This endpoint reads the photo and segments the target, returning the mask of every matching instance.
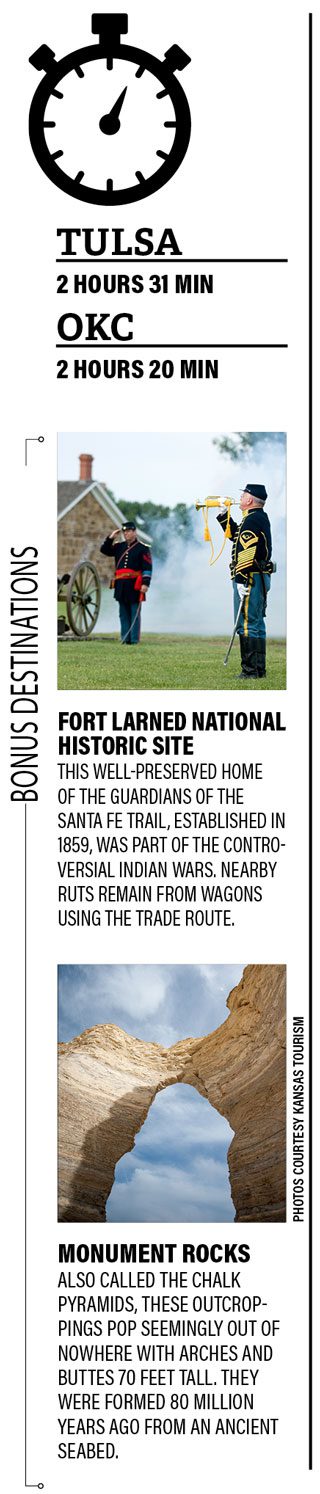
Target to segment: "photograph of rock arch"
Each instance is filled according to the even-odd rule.
[[[285,1220],[286,1128],[285,965],[132,966],[60,966],[59,977],[59,1023],[63,1040],[59,1044],[58,1218],[60,1222],[106,1223],[137,1221],[162,1222],[277,1222]]]

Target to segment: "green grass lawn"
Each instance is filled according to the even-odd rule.
[[[223,663],[229,639],[209,637],[150,634],[143,636],[140,645],[134,647],[122,646],[117,635],[100,634],[84,642],[68,638],[58,642],[58,687],[65,690],[178,689],[224,690],[237,689],[244,691],[286,689],[286,649],[284,641],[270,640],[267,646],[267,675],[265,679],[245,681],[237,679],[240,668],[239,643],[236,639],[226,668]]]

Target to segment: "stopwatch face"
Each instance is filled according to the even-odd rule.
[[[170,179],[183,159],[190,137],[190,114],[184,91],[166,62],[162,63],[135,49],[122,47],[118,55],[108,59],[97,47],[73,54],[54,67],[37,89],[30,111],[30,136],[32,147],[41,167],[57,186],[81,200],[111,204],[137,201],[155,191]]]

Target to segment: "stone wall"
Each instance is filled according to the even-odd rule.
[[[114,573],[114,564],[112,559],[101,555],[100,546],[104,538],[116,527],[114,521],[110,520],[91,492],[81,499],[58,522],[58,574],[61,578],[63,574],[71,572],[75,564],[83,558],[90,558],[96,566],[101,580],[108,584]]]
[[[230,994],[227,1004],[231,1015],[216,1031],[199,1039],[186,1039],[168,1049],[133,1038],[113,1024],[96,1026],[59,1048],[59,1220],[74,1222],[105,1221],[105,1205],[113,1184],[116,1162],[131,1149],[155,1096],[161,1089],[180,1082],[194,1086],[227,1120],[235,1133],[228,1152],[231,1191],[238,1222],[280,1221],[285,1219],[286,1123],[285,1096],[285,967],[272,965],[248,966],[238,986]]]

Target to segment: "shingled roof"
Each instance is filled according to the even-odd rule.
[[[88,486],[87,482],[73,481],[65,481],[67,482],[58,481],[58,516],[65,511],[74,499],[81,495],[87,490]]]
[[[58,518],[88,493],[91,492],[98,502],[110,512],[120,519],[124,517],[107,487],[105,483],[98,482],[94,480],[88,483],[87,480],[79,480],[73,481],[58,481]]]
[[[94,499],[113,521],[116,527],[121,525],[125,520],[125,516],[108,489],[105,483],[92,480],[88,483],[85,479],[75,481],[58,481],[57,487],[58,501],[58,522],[66,515],[68,511],[76,505],[86,494],[91,493]],[[137,532],[141,540],[150,544],[151,540],[147,533],[137,523]]]

